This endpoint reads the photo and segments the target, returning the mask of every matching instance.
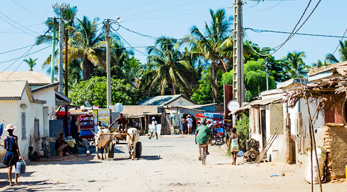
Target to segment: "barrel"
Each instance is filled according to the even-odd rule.
[[[16,173],[19,174],[24,174],[26,169],[26,165],[24,161],[18,161],[16,164]]]

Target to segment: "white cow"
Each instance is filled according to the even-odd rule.
[[[129,128],[127,131],[127,136],[126,141],[127,139],[127,144],[129,152],[130,157],[128,158],[131,158],[133,161],[136,155],[136,144],[138,143],[140,136],[136,128]]]
[[[112,134],[109,129],[102,129],[97,132],[99,133],[94,133],[95,135],[95,141],[96,153],[99,160],[100,158],[100,157],[98,153],[98,149],[102,150],[101,151],[101,159],[104,160],[104,158],[103,154],[105,151],[105,160],[106,158],[106,154],[107,150],[106,148],[110,149],[109,150],[109,158],[110,156],[110,152],[113,154],[114,146],[112,142]]]

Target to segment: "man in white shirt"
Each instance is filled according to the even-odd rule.
[[[155,117],[152,117],[152,119],[151,126],[152,124],[150,131],[151,132],[150,135],[149,139],[151,139],[153,135],[153,131],[155,133],[156,137],[157,141],[158,140],[157,127],[157,120],[156,122]]]
[[[188,133],[186,134],[191,134],[193,125],[193,120],[191,115],[188,115],[188,120],[187,118],[188,124]]]

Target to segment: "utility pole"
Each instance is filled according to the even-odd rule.
[[[53,23],[52,32],[53,30],[52,34],[53,32],[52,43],[52,49],[51,64],[51,83],[55,82],[54,81],[54,76],[55,62],[54,64],[55,60],[55,48],[56,32],[56,26],[55,28],[56,22],[56,18],[53,18]]]
[[[65,29],[65,96],[68,97],[68,37],[69,39],[68,33],[68,29]],[[65,125],[67,125],[69,124],[68,119],[68,111],[69,105],[66,105],[65,108],[65,115],[64,119],[65,121]],[[67,133],[68,133],[68,126],[66,126],[64,132]]]
[[[107,108],[108,108],[112,105],[111,90],[111,79],[110,62],[110,34],[109,36],[110,30],[110,20],[108,19],[106,19],[104,25],[105,25],[106,37],[106,64],[107,82]]]
[[[269,90],[269,83],[268,79],[269,79],[268,64],[268,57],[264,58],[266,59],[266,64],[265,62],[266,70],[266,90]]]
[[[242,14],[242,4],[241,0],[235,0],[234,9],[234,19],[235,17],[234,26],[234,36],[233,47],[233,68],[234,72],[233,77],[233,91],[234,99],[236,99],[239,103],[241,107],[243,105],[242,104],[245,100],[245,89],[244,85],[243,68],[243,26],[242,21],[243,23]]]
[[[62,93],[63,87],[63,38],[64,34],[63,33],[63,20],[62,14],[63,6],[62,4],[59,8],[59,69],[58,73],[59,79],[59,92]]]

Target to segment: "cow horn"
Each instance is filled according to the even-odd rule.
[[[90,131],[95,135],[97,134],[91,130]]]

